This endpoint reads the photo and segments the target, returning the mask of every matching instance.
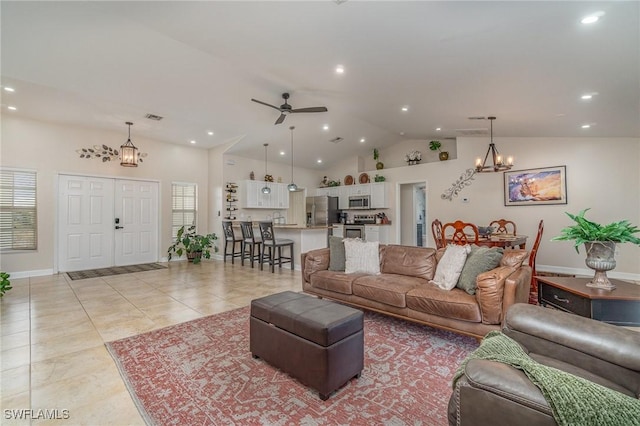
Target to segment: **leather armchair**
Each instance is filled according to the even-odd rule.
[[[521,345],[531,358],[538,362],[582,377],[635,398],[640,398],[640,332],[635,331],[552,309],[520,303],[511,306],[506,315],[502,331]],[[509,425],[556,425],[550,407],[540,391],[523,372],[505,364],[479,359],[469,361],[450,399],[448,412],[450,425],[489,425],[494,426]]]

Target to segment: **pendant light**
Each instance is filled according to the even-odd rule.
[[[475,168],[476,172],[497,172],[509,170],[514,166],[513,157],[509,156],[505,164],[502,154],[501,156],[493,141],[493,122],[497,117],[487,117],[491,122],[490,144],[483,162],[478,156],[475,163]],[[490,153],[491,155],[493,165],[487,165],[487,161]]]
[[[133,123],[131,122],[125,122],[129,127],[128,134],[128,138],[127,142],[120,147],[121,162],[121,166],[128,167],[138,167],[138,150],[131,141],[130,134],[130,128]]]
[[[295,128],[294,126],[290,126],[291,136],[291,182],[287,187],[290,192],[297,191],[298,187],[297,186],[294,182],[293,175],[294,168],[293,147],[293,131]]]
[[[267,143],[264,144],[265,150],[265,180],[268,175],[267,172],[267,148],[269,144]],[[265,186],[261,189],[261,192],[264,194],[269,194],[271,193],[271,189],[265,182]]]

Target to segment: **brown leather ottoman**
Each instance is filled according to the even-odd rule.
[[[261,358],[310,387],[317,390],[322,400],[326,400],[329,395],[354,377],[359,377],[363,367],[364,352],[363,335],[363,313],[356,309],[303,294],[287,291],[253,300],[251,304],[250,331],[250,350],[255,358]]]

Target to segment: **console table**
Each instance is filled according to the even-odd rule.
[[[567,312],[621,326],[640,326],[640,285],[612,279],[609,280],[616,285],[616,289],[610,291],[586,287],[591,278],[546,277],[542,276],[535,276],[538,283],[538,301],[541,306],[549,306]]]

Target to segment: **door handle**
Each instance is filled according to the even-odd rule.
[[[125,228],[122,226],[115,226],[115,228],[116,230]]]

